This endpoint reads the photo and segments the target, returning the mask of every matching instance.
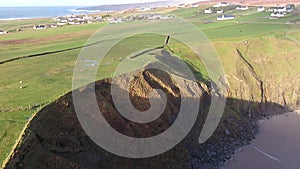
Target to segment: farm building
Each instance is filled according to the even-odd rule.
[[[239,6],[235,9],[238,10],[244,11],[250,9],[246,6]]]
[[[235,19],[235,16],[231,15],[221,15],[217,17],[218,22],[219,21],[230,20]]]
[[[262,7],[258,7],[257,11],[260,12],[264,12],[266,10],[265,7],[261,6]]]
[[[7,34],[7,31],[0,30],[0,32],[1,36],[3,34]]]
[[[287,11],[286,7],[276,7],[275,9],[274,7],[274,12],[286,12]]]
[[[296,7],[294,4],[289,4],[287,5],[286,6],[286,10],[289,12],[293,11]]]
[[[295,9],[297,7],[293,4],[288,4],[287,3],[286,8]]]
[[[46,25],[37,25],[32,28],[36,30],[41,30],[46,29]]]
[[[212,9],[208,8],[210,9],[205,9],[204,12],[206,14],[211,14],[213,12]]]
[[[275,17],[279,18],[280,17],[284,17],[285,15],[285,13],[281,12],[273,12],[271,15],[271,17]]]

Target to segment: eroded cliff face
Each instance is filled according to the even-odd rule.
[[[223,164],[226,160],[230,159],[236,149],[249,143],[255,136],[257,132],[256,120],[253,117],[259,116],[259,112],[265,104],[260,103],[228,98],[224,115],[217,129],[214,134],[208,141],[203,144],[199,144],[198,140],[200,132],[206,119],[210,103],[210,88],[208,84],[198,83],[201,93],[199,113],[194,126],[186,138],[179,144],[171,150],[163,154],[154,157],[142,159],[130,159],[114,155],[104,150],[93,142],[87,135],[82,128],[77,118],[73,104],[72,93],[69,93],[42,109],[29,124],[22,138],[5,167],[6,168],[116,168],[121,169],[144,168],[168,168],[173,169],[178,168],[217,168]],[[156,120],[150,123],[142,124],[132,122],[120,115],[113,104],[111,93],[111,79],[99,81],[95,83],[95,88],[98,105],[108,123],[116,130],[121,133],[128,136],[142,138],[160,134],[166,130],[173,124],[177,117],[180,107],[180,91],[177,85],[167,73],[154,69],[152,70],[143,70],[134,75],[134,79],[130,86],[130,99],[133,105],[139,110],[143,111],[149,109],[150,105],[148,98],[153,89],[161,89],[166,94],[167,100],[167,105],[163,114]],[[92,85],[76,90],[82,94],[90,94]],[[276,110],[289,111],[280,105],[271,104],[266,107],[276,107]],[[250,115],[246,105],[252,105]],[[85,103],[89,104],[88,99]],[[84,106],[88,109],[90,106]]]

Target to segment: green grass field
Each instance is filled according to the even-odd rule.
[[[240,49],[250,61],[256,65],[255,68],[262,77],[266,78],[271,74],[276,79],[281,80],[289,76],[295,76],[300,73],[300,60],[299,56],[300,50],[300,25],[289,26],[286,22],[300,19],[300,16],[292,16],[276,20],[272,20],[261,19],[270,14],[267,13],[254,13],[253,10],[247,12],[235,11],[232,12],[239,17],[233,21],[217,22],[215,20],[217,15],[206,15],[200,12],[208,6],[202,6],[201,8],[185,9],[176,10],[170,13],[182,17],[194,23],[199,29],[203,31],[212,42],[216,49],[224,66],[226,73],[233,76],[236,74],[235,65],[237,59],[236,48]],[[27,122],[37,110],[28,110],[26,109],[38,105],[43,105],[51,102],[71,90],[73,69],[81,48],[54,54],[45,55],[40,57],[18,60],[0,65],[0,137],[0,165],[9,153]],[[39,53],[55,51],[77,47],[84,45],[90,36],[103,27],[106,23],[97,23],[93,24],[76,26],[68,26],[59,28],[42,30],[38,31],[30,29],[5,35],[0,35],[0,62],[10,59]],[[111,77],[114,69],[120,62],[119,57],[127,56],[136,50],[161,45],[164,41],[166,37],[151,34],[147,34],[124,40],[112,49],[103,61],[110,64],[100,67],[97,79]],[[171,43],[171,47],[175,52],[192,65],[198,71],[202,73],[201,76],[207,78],[204,68],[189,49],[181,43],[173,40]],[[19,27],[28,26],[40,23],[50,23],[51,19],[8,21],[0,22],[0,28],[11,30]],[[203,23],[208,20],[213,21],[210,23]],[[277,70],[273,71],[275,65]],[[23,80],[22,84],[18,83]],[[22,85],[23,89],[19,89]]]
[[[38,105],[43,105],[54,101],[55,99],[71,90],[71,82],[74,65],[81,49],[77,49],[61,53],[53,54],[35,58],[24,59],[0,65],[0,95],[0,111],[9,111],[0,113],[1,128],[0,133],[0,164],[6,158],[24,126],[35,110],[26,110],[26,108],[32,107]],[[73,26],[36,31],[37,30],[25,30],[17,33],[13,33],[1,36],[0,43],[0,61],[28,55],[71,48],[84,45],[89,37],[95,32],[105,25],[104,23],[78,26]],[[18,22],[22,25],[25,21],[15,21],[10,24],[17,26]],[[22,84],[18,83],[23,80]],[[22,85],[23,89],[19,89]]]

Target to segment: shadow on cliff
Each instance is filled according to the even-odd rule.
[[[223,117],[212,137],[203,144],[198,144],[198,138],[206,119],[210,104],[210,98],[209,91],[202,90],[202,94],[198,116],[195,124],[188,136],[175,147],[169,151],[163,154],[154,157],[141,159],[130,159],[114,155],[104,150],[95,144],[87,135],[82,128],[77,118],[74,108],[72,96],[71,92],[42,109],[29,124],[20,143],[14,151],[5,168],[77,168],[130,169],[135,168],[139,169],[168,168],[172,169],[181,168],[217,168],[232,156],[235,150],[250,143],[258,132],[257,121],[262,118],[286,112],[293,111],[288,108],[274,103],[263,103],[227,98],[226,105]],[[147,81],[148,84],[145,84],[139,87],[133,87],[130,93],[130,99],[133,105],[139,110],[144,111],[150,108],[150,104],[148,98],[142,96],[146,93],[139,93],[139,89],[143,89],[144,92],[149,92],[147,87],[157,88],[164,91],[168,100],[166,108],[163,114],[153,122],[145,124],[134,123],[126,119],[118,113],[113,103],[110,91],[111,85],[111,80],[105,80],[96,82],[95,87],[98,105],[108,123],[119,132],[125,135],[133,137],[150,137],[161,133],[169,128],[175,121],[179,112],[181,98],[175,94],[180,92],[170,81],[165,80],[173,94],[164,87],[155,82],[148,81],[141,74],[141,82]],[[93,91],[90,86],[83,89],[74,90],[83,95],[88,94]],[[89,108],[89,101],[87,98],[85,108]]]

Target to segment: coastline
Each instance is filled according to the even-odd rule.
[[[300,134],[297,130],[300,125],[300,110],[295,110],[295,111],[282,114],[282,115],[275,116],[269,119],[259,120],[259,132],[255,140],[253,140],[251,144],[242,148],[238,150],[232,158],[221,168],[224,169],[237,169],[241,168],[248,169],[264,168],[281,169],[294,169],[298,168],[300,153],[297,151],[300,147]]]
[[[88,14],[90,15],[104,13],[108,12],[112,12],[114,11],[96,10],[79,10],[77,9],[81,7],[73,6],[67,6],[49,7],[45,7],[41,6],[43,7],[0,7],[0,21],[12,21],[16,20],[35,19],[50,18],[58,16],[62,16],[74,14],[76,15],[83,14]],[[45,12],[40,12],[43,11]],[[25,15],[23,14],[26,13]]]

